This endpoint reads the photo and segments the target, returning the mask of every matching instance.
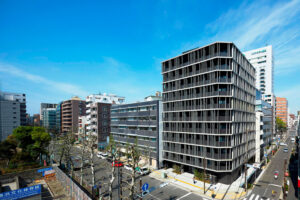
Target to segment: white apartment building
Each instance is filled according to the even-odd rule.
[[[125,98],[116,95],[103,93],[104,94],[93,94],[86,97],[86,127],[87,135],[92,134],[97,135],[98,139],[98,148],[102,149],[105,147],[107,139],[110,133],[110,108],[112,104],[122,104],[125,100]]]
[[[256,71],[256,88],[263,94],[272,94],[274,93],[273,89],[274,81],[274,75],[273,77],[274,71],[274,66],[273,53],[272,46],[270,45],[268,46],[244,52],[244,54],[251,64],[255,67]]]

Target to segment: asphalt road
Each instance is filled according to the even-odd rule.
[[[247,199],[251,200],[264,199],[278,199],[282,189],[282,187],[284,176],[284,165],[285,159],[286,159],[288,163],[290,157],[292,148],[294,145],[291,141],[289,136],[290,134],[288,133],[286,138],[286,142],[288,149],[289,147],[289,152],[287,153],[282,151],[285,146],[280,146],[279,150],[271,160],[271,162],[259,181],[255,186],[251,193],[248,197]],[[274,179],[274,171],[279,171],[279,174],[278,179]],[[272,196],[272,190],[276,191],[276,192],[275,196]],[[288,164],[285,166],[288,167]]]
[[[148,176],[137,176],[136,187],[140,189],[140,177],[143,184],[148,182],[150,193],[144,196],[143,199],[152,200],[176,200],[174,199],[181,200],[206,200],[200,196],[199,196],[177,186],[170,183],[166,184],[163,182]],[[108,185],[104,183],[106,183],[110,180],[111,168],[111,164],[106,160],[98,158],[95,154],[94,158],[96,181],[96,185],[101,185],[101,194],[107,195],[108,189]],[[118,190],[119,186],[118,179],[118,168],[116,168],[115,174],[116,178],[113,185],[113,199],[118,199]],[[90,167],[86,167],[83,171],[83,179],[90,184],[92,183],[92,178],[91,171]],[[82,151],[78,148],[73,148],[71,155],[76,156],[80,156]],[[126,173],[130,173],[126,169],[122,168],[123,173],[123,180],[126,179]],[[84,154],[84,159],[88,159],[91,155],[88,153]],[[80,170],[75,172],[76,176],[80,177]],[[55,145],[56,153],[59,148],[59,145]],[[58,160],[59,156],[55,153],[55,160]],[[127,197],[128,190],[122,194]]]

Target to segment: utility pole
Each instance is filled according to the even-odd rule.
[[[283,169],[284,174],[284,178],[283,191],[284,192],[283,199],[285,200],[286,198],[286,175],[285,177],[287,163],[287,159],[285,159],[284,162],[284,171]]]
[[[140,177],[140,190],[141,198],[140,199],[142,200],[142,183],[141,174]]]
[[[205,192],[206,188],[205,182],[206,176],[206,157],[204,157],[204,164],[203,162],[204,170],[204,195],[206,191]]]
[[[120,191],[120,200],[122,200],[122,168],[120,168],[120,177],[119,175],[120,181],[120,185],[119,183]]]
[[[247,194],[247,168],[248,154],[248,130],[247,128],[246,135],[246,148],[245,161],[244,165],[245,171],[245,191]]]

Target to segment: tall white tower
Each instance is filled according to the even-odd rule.
[[[273,81],[274,68],[273,53],[272,46],[270,45],[268,46],[244,52],[244,54],[251,64],[255,67],[256,71],[256,88],[261,91],[262,94],[266,94],[270,95],[274,93],[273,89],[274,79]]]

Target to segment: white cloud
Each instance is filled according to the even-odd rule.
[[[79,87],[75,85],[67,83],[53,81],[40,76],[29,73],[22,70],[12,65],[8,64],[0,63],[0,72],[1,72],[12,75],[18,77],[37,83],[43,84],[49,86],[54,90],[59,91],[72,95],[86,96],[88,93]]]

